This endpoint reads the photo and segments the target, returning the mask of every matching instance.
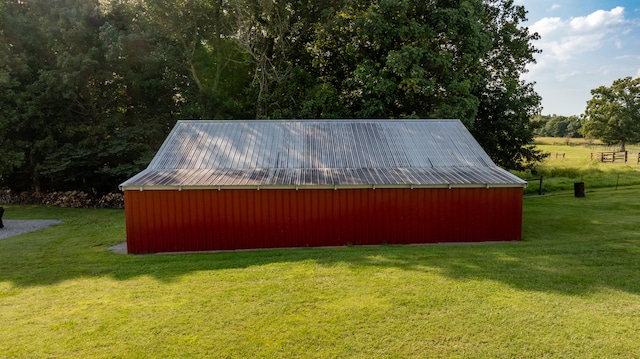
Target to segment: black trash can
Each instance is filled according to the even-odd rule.
[[[576,182],[578,183],[574,183],[574,193],[575,197],[585,197],[585,191],[584,182]]]

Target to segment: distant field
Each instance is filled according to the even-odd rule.
[[[638,161],[638,155],[640,148],[637,144],[627,145],[627,150],[629,154],[627,163],[622,162],[610,163],[602,163],[597,160],[592,159],[592,153],[614,151],[618,150],[617,146],[606,146],[596,141],[589,141],[584,139],[544,138],[536,138],[537,147],[551,156],[541,163],[535,174],[527,172],[515,172],[519,177],[527,179],[543,176],[543,193],[572,191],[574,182],[584,182],[587,190],[602,188],[613,188],[640,184],[640,165]],[[535,194],[538,190],[538,183],[532,180],[529,187],[526,191],[527,194]]]
[[[569,195],[529,198],[524,201],[523,242],[474,245],[381,246],[136,256],[112,253],[106,248],[125,240],[123,210],[71,209],[40,206],[7,206],[7,219],[61,219],[63,224],[37,232],[0,240],[0,357],[17,358],[640,358],[640,232],[638,228],[639,203],[628,198],[640,198],[640,188],[603,189],[579,199]]]
[[[557,148],[563,149],[572,148],[576,148],[588,149],[588,153],[595,152],[603,152],[618,151],[620,146],[618,145],[606,145],[597,140],[578,138],[567,138],[545,137],[539,137],[535,139],[535,143],[539,146],[549,146],[550,149]],[[626,149],[631,155],[640,153],[640,144],[626,144]]]

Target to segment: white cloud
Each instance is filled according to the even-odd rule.
[[[554,11],[559,9],[562,7],[558,4],[554,4],[547,10],[550,11]]]
[[[599,10],[585,16],[572,18],[567,20],[557,17],[549,17],[539,20],[530,27],[530,31],[539,33],[542,39],[535,44],[544,52],[538,57],[539,66],[543,64],[551,64],[555,62],[566,62],[579,55],[596,50],[603,46],[606,37],[626,23],[624,16],[624,7],[617,7],[609,11]],[[619,48],[623,47],[621,40],[611,40]]]
[[[624,8],[619,6],[610,11],[598,10],[591,14],[585,17],[578,17],[570,19],[570,25],[573,30],[580,32],[590,31],[610,28],[624,23]]]
[[[546,36],[551,36],[553,33],[566,27],[566,23],[562,19],[558,17],[553,17],[551,18],[544,18],[538,21],[529,27],[531,32],[537,32],[541,36],[543,41]]]
[[[636,60],[640,61],[640,57],[639,55],[635,55],[627,54],[626,55],[622,55],[618,56],[615,57],[615,60]]]

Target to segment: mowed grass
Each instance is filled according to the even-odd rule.
[[[121,210],[69,209],[36,206],[7,206],[6,219],[61,219],[65,223],[41,231],[0,240],[0,357],[17,358],[349,358],[450,358],[640,358],[640,186],[594,192],[581,199],[566,195],[525,199],[523,242],[473,245],[385,246],[132,256],[109,252],[108,247],[125,240],[124,216]]]
[[[543,177],[543,193],[566,192],[573,192],[574,182],[584,182],[586,191],[602,188],[611,188],[640,185],[640,165],[638,161],[638,154],[640,150],[640,145],[627,145],[628,159],[626,163],[620,161],[613,163],[603,163],[596,159],[592,159],[591,153],[617,151],[617,146],[608,147],[595,143],[590,143],[583,139],[545,138],[536,138],[536,147],[551,155],[538,166],[536,174],[526,172],[514,173],[522,178],[527,179]],[[531,181],[525,193],[529,195],[537,194],[539,190],[539,182]]]

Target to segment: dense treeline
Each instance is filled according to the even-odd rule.
[[[582,138],[583,136],[582,132],[583,120],[578,116],[545,115],[535,115],[533,121],[538,123],[539,125],[535,132],[536,136],[549,137],[574,138]]]
[[[2,185],[21,190],[56,190],[79,189],[99,193],[114,190],[119,183],[144,167],[178,118],[246,119],[289,118],[461,118],[495,161],[503,167],[517,169],[533,164],[541,156],[531,145],[536,124],[529,119],[539,112],[540,99],[530,84],[519,79],[536,51],[531,42],[538,37],[521,26],[527,12],[511,0],[283,0],[0,0],[0,179]]]

